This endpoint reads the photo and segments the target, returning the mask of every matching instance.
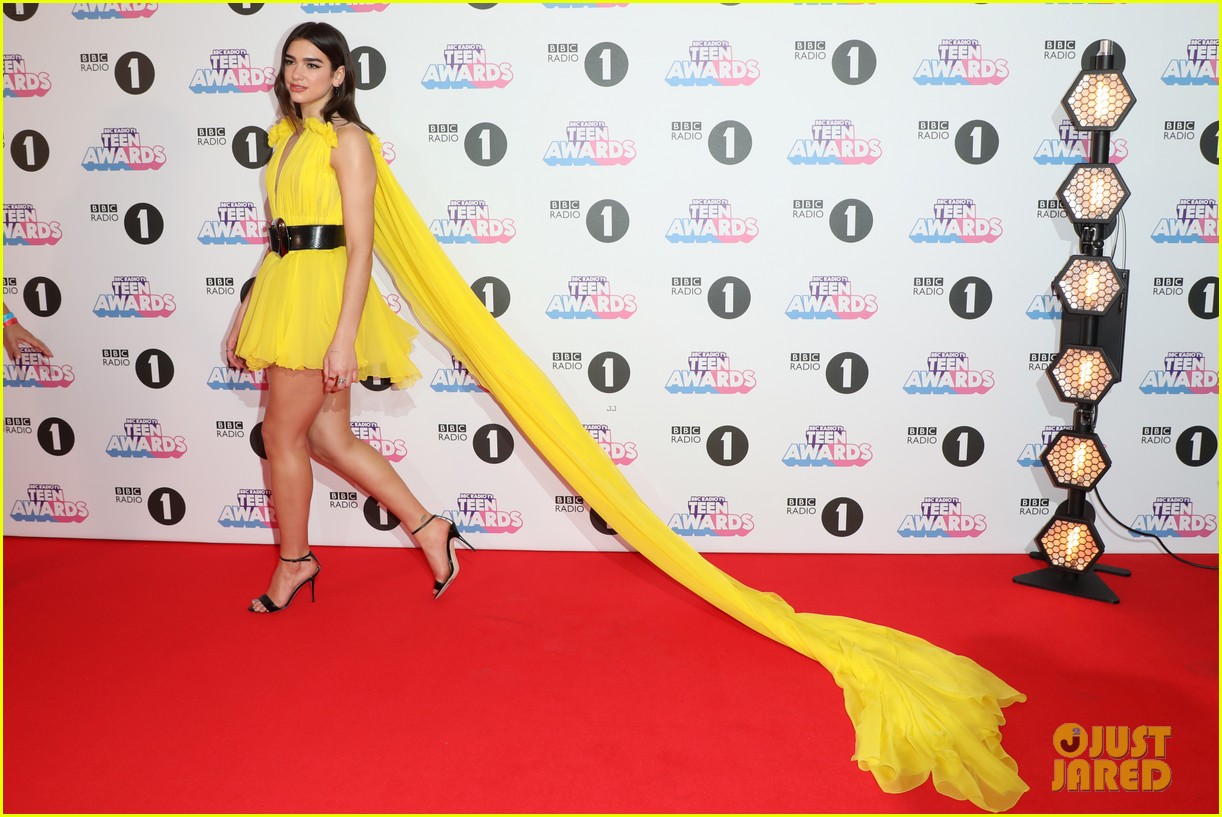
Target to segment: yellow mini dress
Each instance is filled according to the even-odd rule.
[[[274,366],[290,369],[322,369],[324,356],[333,338],[340,311],[347,261],[346,248],[290,251],[284,258],[270,252],[259,267],[235,350],[252,371]],[[294,129],[282,118],[269,132],[269,144],[275,149],[266,173],[269,204],[273,218],[282,218],[289,226],[343,223],[339,184],[330,162],[332,149],[339,144],[333,125],[307,117],[303,131],[291,150],[284,152]],[[359,323],[355,344],[359,377],[389,379],[396,387],[408,386],[421,375],[408,356],[416,330],[393,313],[371,281]],[[380,142],[370,133],[371,149],[380,157]]]

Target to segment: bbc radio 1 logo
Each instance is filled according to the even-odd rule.
[[[874,164],[882,155],[882,145],[878,138],[857,135],[855,122],[848,119],[818,119],[811,124],[811,138],[801,138],[795,141],[787,157],[790,163],[797,165],[849,165]]]
[[[1156,534],[1162,536],[1187,537],[1198,537],[1202,538],[1212,536],[1217,530],[1217,514],[1199,514],[1194,511],[1193,500],[1188,497],[1160,496],[1153,500],[1150,514],[1138,514],[1132,521],[1130,535],[1135,538],[1139,538],[1144,534]]]
[[[260,93],[272,90],[277,72],[275,67],[254,65],[247,50],[239,48],[216,48],[209,54],[206,66],[196,68],[189,84],[190,90],[196,94],[237,93]]]
[[[268,225],[260,216],[259,211],[254,202],[246,201],[222,201],[217,204],[216,219],[208,219],[203,222],[197,236],[199,243],[207,245],[247,245],[268,243]]]
[[[1218,65],[1219,39],[1194,38],[1189,40],[1186,47],[1186,58],[1172,58],[1162,74],[1163,83],[1170,85],[1218,85]]]
[[[4,78],[4,98],[23,98],[44,96],[52,87],[50,75],[44,71],[30,71],[22,54],[3,54]]]
[[[166,163],[166,152],[162,145],[149,146],[142,143],[140,134],[135,127],[107,127],[102,130],[100,136],[100,144],[87,147],[81,165],[88,171],[140,171],[160,169]]]
[[[920,512],[906,516],[898,529],[899,535],[906,538],[970,538],[980,536],[987,528],[987,517],[982,514],[969,514],[964,512],[961,500],[957,497],[925,497],[920,504]]]
[[[4,246],[54,246],[62,237],[62,230],[59,221],[41,221],[34,206],[28,203],[5,203],[3,208],[4,216]]]
[[[582,424],[586,430],[615,464],[620,465],[629,465],[636,461],[638,454],[637,446],[635,442],[615,440],[609,426],[605,424]]]
[[[430,387],[437,392],[457,393],[462,392],[479,392],[484,390],[471,374],[464,364],[456,358],[451,357],[451,365],[447,368],[439,368],[435,373],[430,383]]]
[[[467,533],[516,534],[523,526],[523,516],[520,510],[500,509],[497,497],[490,493],[470,493],[464,492],[457,496],[455,509],[444,511],[442,515],[451,519],[460,531]]]
[[[511,63],[489,61],[485,47],[478,43],[447,44],[443,51],[441,62],[429,64],[420,83],[427,89],[474,89],[505,88],[514,78]]]
[[[748,369],[742,370],[734,369],[727,353],[720,351],[694,351],[688,355],[687,368],[675,369],[668,378],[665,389],[672,394],[745,394],[756,388],[757,380],[754,370]]]
[[[389,7],[390,3],[303,3],[301,7],[304,13],[311,14],[346,13],[365,13],[380,12]]]
[[[150,17],[159,9],[159,4],[153,3],[79,3],[73,5],[72,16],[80,20],[125,19],[137,19]]]
[[[966,395],[985,394],[995,386],[994,373],[990,370],[973,370],[965,352],[933,352],[928,355],[925,369],[914,369],[909,375],[903,388],[908,394],[945,394]]]
[[[566,127],[563,139],[550,141],[542,160],[550,166],[606,166],[627,165],[636,158],[637,152],[634,141],[630,139],[614,139],[611,135],[611,130],[603,120],[571,120]]]
[[[1043,464],[1040,458],[1042,453],[1046,450],[1060,432],[1071,429],[1069,425],[1048,425],[1043,428],[1039,443],[1029,443],[1024,445],[1016,461],[1019,466],[1026,468],[1042,468]]]
[[[164,433],[160,421],[155,418],[125,418],[122,433],[112,434],[106,446],[106,452],[110,457],[123,458],[175,459],[181,457],[189,450],[184,436]]]
[[[408,455],[406,440],[384,437],[380,425],[374,421],[350,421],[351,431],[356,438],[367,443],[391,462],[400,462]]]
[[[227,366],[217,366],[212,368],[207,380],[208,387],[215,391],[260,391],[269,389],[265,370],[234,369]]]
[[[136,275],[122,275],[112,277],[110,292],[103,292],[97,298],[93,311],[98,317],[143,318],[168,317],[177,310],[173,295],[169,293],[154,293],[147,277]]]
[[[43,388],[68,388],[76,381],[72,365],[54,363],[33,347],[21,345],[15,360],[4,363],[4,386]]]
[[[1204,353],[1197,351],[1184,351],[1180,352],[1170,352],[1165,355],[1162,369],[1151,369],[1143,378],[1139,388],[1143,393],[1161,395],[1184,394],[1198,395],[1218,393],[1218,370],[1208,369]]]
[[[1092,161],[1090,157],[1090,132],[1078,131],[1069,119],[1062,119],[1057,128],[1057,136],[1042,140],[1033,157],[1036,163],[1042,165],[1066,165]],[[1128,155],[1127,139],[1113,138],[1110,143],[1109,163],[1120,164]]]
[[[545,313],[551,319],[597,319],[602,320],[627,319],[636,314],[637,308],[636,296],[632,294],[618,294],[613,291],[611,283],[604,275],[574,275],[569,278],[566,293],[552,295]]]
[[[734,215],[731,203],[727,199],[699,198],[691,200],[687,216],[673,219],[665,237],[672,243],[749,243],[758,236],[759,228],[756,218],[742,218]]]
[[[832,319],[836,320],[869,319],[877,313],[878,308],[877,297],[873,294],[854,293],[852,281],[847,276],[813,276],[808,283],[809,293],[794,294],[784,312],[790,319]]]
[[[977,39],[952,39],[942,39],[938,46],[936,58],[922,60],[913,76],[914,81],[923,85],[998,85],[1010,76],[1007,60],[985,58],[983,47]]]
[[[516,227],[512,218],[493,218],[488,204],[483,199],[459,199],[450,201],[446,210],[446,217],[432,220],[430,230],[441,244],[488,244],[507,243],[516,236]]]
[[[995,217],[984,218],[978,215],[975,200],[968,198],[939,198],[933,203],[933,217],[918,217],[909,235],[910,240],[916,243],[961,243],[974,244],[995,242],[1003,233],[1002,219]]]
[[[1181,198],[1176,206],[1174,217],[1160,219],[1151,235],[1152,240],[1158,243],[1207,243],[1216,244],[1218,240],[1218,201],[1212,198]]]
[[[872,460],[872,444],[863,442],[851,442],[845,428],[840,425],[809,425],[802,440],[790,443],[782,459],[783,464],[792,467],[863,467]]]
[[[222,527],[237,528],[278,528],[273,498],[270,490],[261,488],[238,488],[235,497],[235,503],[223,506],[217,520]]]
[[[752,514],[731,512],[731,505],[724,496],[706,496],[694,495],[688,500],[686,511],[672,514],[667,524],[673,532],[685,537],[702,537],[706,536],[729,537],[740,537],[749,535],[755,528]]]
[[[725,40],[695,40],[689,47],[686,59],[675,60],[666,74],[665,81],[672,86],[750,86],[760,77],[759,63],[753,59],[744,60],[735,58],[731,43]]]
[[[82,523],[88,518],[90,512],[85,501],[67,499],[62,487],[57,484],[36,483],[27,485],[25,498],[15,500],[9,514],[13,520],[21,522],[69,523]]]

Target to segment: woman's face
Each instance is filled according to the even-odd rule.
[[[286,50],[283,67],[285,84],[292,101],[300,106],[303,116],[318,116],[326,102],[344,79],[344,67],[333,70],[330,61],[314,44],[307,40],[299,39],[291,42]]]

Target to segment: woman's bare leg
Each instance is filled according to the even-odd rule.
[[[280,535],[280,556],[286,559],[300,558],[309,552],[308,526],[313,477],[307,440],[308,430],[318,414],[326,396],[323,390],[321,370],[294,371],[273,366],[267,369],[269,399],[263,422],[263,440],[270,471],[270,484]],[[277,606],[284,606],[294,589],[319,569],[314,560],[295,563],[278,561],[267,594]],[[253,606],[256,611],[264,611],[263,605],[255,599]]]
[[[320,463],[334,471],[364,492],[372,496],[401,520],[402,525],[409,533],[421,525],[430,514],[383,455],[352,434],[350,422],[350,391],[346,389],[326,395],[307,432],[310,452]],[[444,581],[450,573],[447,549],[448,524],[435,520],[415,536],[436,579]]]

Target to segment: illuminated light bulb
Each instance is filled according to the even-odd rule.
[[[1075,560],[1077,551],[1079,546],[1082,532],[1080,526],[1074,526],[1069,530],[1066,555],[1066,561],[1071,561]]]
[[[1075,479],[1080,479],[1082,475],[1086,462],[1087,455],[1085,443],[1081,443],[1074,448],[1072,468],[1072,474]]]
[[[1085,389],[1090,383],[1093,377],[1094,371],[1094,359],[1088,356],[1084,356],[1081,361],[1078,382],[1080,388]]]

